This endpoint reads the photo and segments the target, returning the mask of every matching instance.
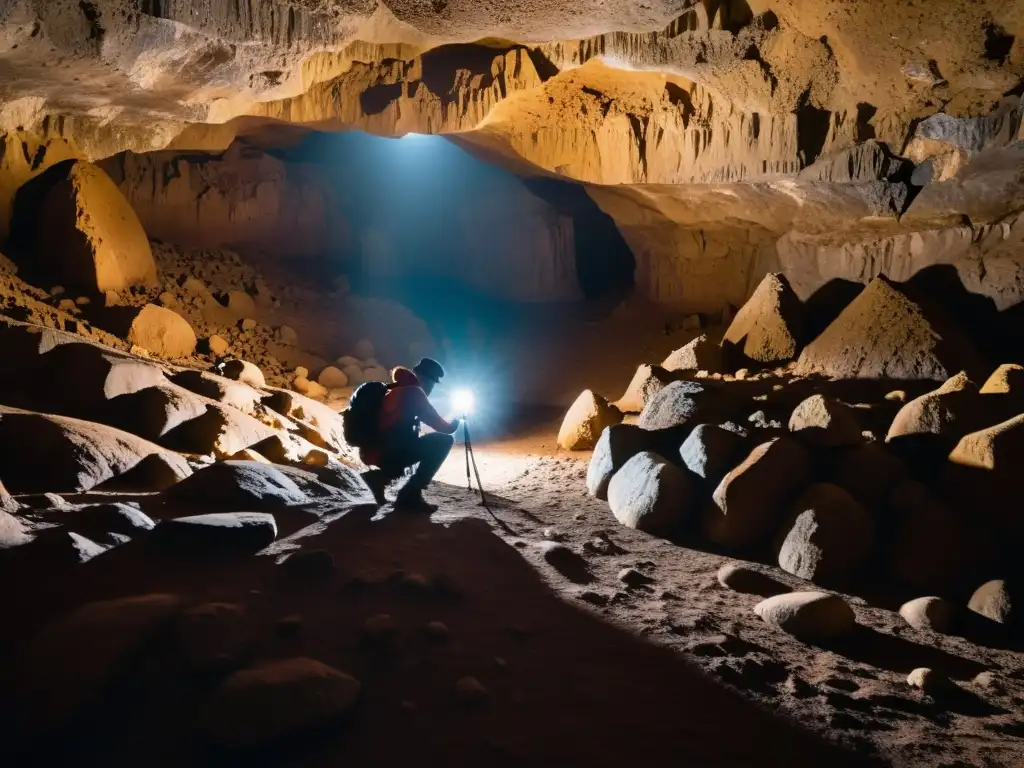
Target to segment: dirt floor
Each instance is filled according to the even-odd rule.
[[[289,512],[278,517],[282,535],[267,556],[185,562],[160,558],[134,541],[76,568],[73,579],[55,569],[17,573],[17,587],[7,600],[0,658],[15,659],[38,627],[87,601],[154,593],[178,594],[190,605],[214,602],[240,606],[240,624],[227,633],[235,661],[309,656],[352,674],[363,683],[356,715],[346,726],[311,734],[271,751],[227,754],[211,747],[195,724],[221,674],[197,673],[184,659],[175,633],[158,635],[131,658],[130,667],[82,717],[45,741],[25,742],[17,730],[4,735],[16,765],[276,765],[617,766],[674,763],[697,766],[800,765],[1015,766],[1024,760],[1024,688],[1017,654],[910,629],[892,612],[851,596],[862,629],[852,638],[830,647],[810,646],[764,625],[751,611],[758,598],[725,590],[715,578],[726,558],[662,541],[617,525],[604,503],[587,497],[584,480],[589,454],[556,454],[551,418],[542,413],[518,434],[479,442],[477,459],[499,526],[465,487],[465,456],[459,443],[428,495],[441,506],[430,518],[374,509]],[[293,549],[328,549],[338,567],[334,574],[316,582],[289,581],[276,561]],[[68,668],[6,668],[16,692],[20,675],[78,682],[98,651],[84,638]],[[935,700],[907,686],[906,673],[920,665],[942,670],[961,683],[957,694]],[[577,571],[555,569],[545,561],[544,545],[561,540],[586,561]],[[469,674],[487,690],[485,700],[467,703],[454,694],[456,682]],[[143,509],[154,518],[182,515],[187,511],[138,496]],[[366,635],[367,618],[390,615],[396,626],[385,637]],[[618,577],[623,568],[636,568],[651,581],[630,589]],[[996,683],[984,690],[970,680],[984,670],[994,671]],[[443,622],[448,633],[441,638],[426,631],[429,622]],[[779,579],[795,586],[799,581],[773,569]]]

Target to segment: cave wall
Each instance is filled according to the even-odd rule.
[[[286,161],[236,143],[222,154],[182,154],[166,151],[142,154],[124,153],[100,162],[133,206],[150,238],[195,248],[230,248],[241,251],[259,251],[289,259],[323,258],[346,249],[349,239],[347,222],[336,213],[332,189],[318,168]]]

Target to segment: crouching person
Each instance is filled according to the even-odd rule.
[[[386,503],[385,490],[388,484],[402,476],[409,467],[416,467],[412,476],[398,493],[394,506],[412,511],[432,511],[435,507],[427,503],[422,494],[450,453],[459,424],[459,419],[446,420],[439,415],[429,400],[429,395],[444,375],[442,366],[434,359],[424,358],[411,370],[399,366],[392,371],[392,383],[369,382],[360,386],[353,395],[350,407],[344,414],[346,439],[360,450],[361,461],[372,468],[363,475],[379,504]],[[433,433],[420,435],[420,423],[432,428]]]

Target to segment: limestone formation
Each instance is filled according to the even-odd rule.
[[[768,273],[749,299],[739,311],[727,330],[723,339],[723,346],[735,348],[748,359],[761,364],[775,364],[792,360],[798,354],[802,344],[804,331],[803,306],[783,274]]]
[[[661,363],[661,368],[669,372],[705,370],[711,372],[717,372],[722,368],[721,353],[721,348],[710,340],[706,334],[702,334],[672,353]]]
[[[657,366],[640,365],[621,398],[613,404],[616,408],[625,413],[640,413],[659,391],[675,379],[669,372]]]
[[[17,446],[17,450],[0,451],[0,478],[12,492],[75,492],[88,490],[127,473],[152,454],[162,455],[171,466],[184,464],[184,460],[139,437],[105,425],[54,415],[46,415],[0,406],[0,445]]]
[[[135,285],[152,285],[156,279],[156,269],[146,234],[132,208],[108,176],[98,167],[82,161],[68,161],[52,168],[35,183],[49,183],[38,212],[34,243],[35,256],[51,276],[68,286],[88,292],[120,291]]]
[[[823,447],[836,447],[856,445],[862,442],[861,430],[851,409],[837,400],[820,395],[815,395],[800,403],[792,413],[789,422],[789,431],[802,440],[812,445]]]
[[[816,592],[794,592],[769,598],[757,604],[753,609],[766,623],[791,634],[812,639],[827,639],[848,633],[856,625],[856,617],[850,606],[838,595]]]
[[[811,477],[811,458],[806,449],[790,438],[781,437],[758,446],[736,467],[725,476],[712,495],[713,504],[705,510],[703,523],[706,535],[714,542],[736,550],[754,546],[771,535],[782,521],[790,497],[806,485]]]
[[[979,422],[983,405],[976,385],[962,372],[945,382],[937,389],[912,400],[902,407],[893,420],[885,440],[896,448],[910,445],[922,445],[930,440],[945,446],[947,450]]]
[[[565,415],[558,434],[558,445],[565,450],[578,451],[593,449],[601,435],[607,428],[620,422],[623,414],[617,408],[589,390],[585,390],[576,400]]]
[[[273,466],[247,461],[224,461],[202,469],[172,488],[169,495],[176,499],[219,505],[223,509],[240,510],[258,508],[274,508],[282,506],[302,504],[309,501],[295,483]]]
[[[730,469],[735,466],[740,455],[745,453],[746,441],[744,437],[731,430],[714,425],[702,424],[696,426],[680,447],[680,455],[684,464],[693,474],[715,487]]]
[[[608,486],[613,475],[634,456],[645,451],[661,454],[668,453],[669,442],[663,435],[629,424],[615,424],[603,430],[598,440],[589,464],[586,481],[589,494],[599,499],[606,499]]]
[[[608,487],[608,501],[613,514],[625,526],[663,537],[672,533],[686,520],[693,498],[691,482],[681,470],[654,453],[642,452],[629,459],[613,476]]]
[[[820,585],[833,586],[848,584],[854,581],[867,565],[874,551],[875,539],[874,525],[868,513],[845,491],[837,486],[826,483],[818,483],[807,489],[793,506],[790,525],[783,527],[784,537],[778,553],[779,566],[791,574]]]
[[[195,351],[197,339],[194,331],[186,320],[172,310],[147,303],[132,320],[127,335],[127,341],[159,357],[176,358],[187,357]]]
[[[803,350],[793,372],[803,376],[819,374],[836,379],[946,380],[960,371],[972,372],[985,368],[974,345],[949,317],[937,308],[926,308],[911,298],[897,285],[883,277],[877,277],[853,300],[825,330]]]
[[[684,427],[689,424],[702,422],[717,423],[731,418],[737,410],[737,404],[727,391],[708,385],[687,381],[676,381],[667,385],[651,398],[640,414],[637,424],[646,430],[659,430],[680,427]]]

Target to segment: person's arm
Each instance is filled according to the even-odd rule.
[[[459,424],[459,419],[448,421],[442,418],[430,402],[426,394],[422,389],[414,388],[412,398],[414,402],[416,414],[420,421],[435,431],[446,434],[453,434],[457,431]]]

